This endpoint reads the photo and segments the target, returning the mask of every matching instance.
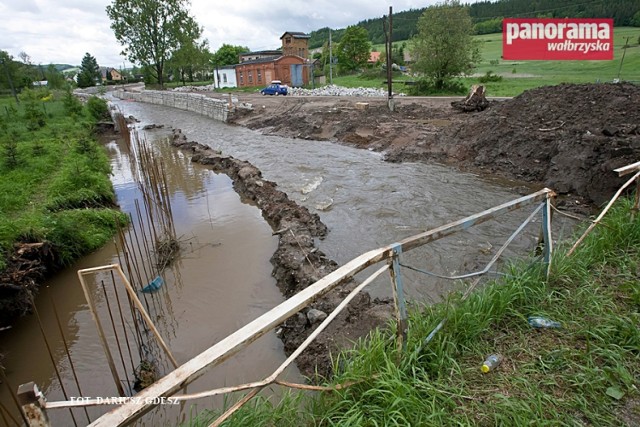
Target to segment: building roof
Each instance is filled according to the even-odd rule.
[[[280,38],[280,39],[284,38],[287,34],[295,38],[299,38],[308,39],[310,38],[310,35],[308,35],[302,32],[296,32],[286,31]]]
[[[370,55],[368,62],[373,63],[378,62],[380,59],[381,53],[379,52],[371,52]]]
[[[272,56],[274,57],[259,58],[245,61],[238,64],[237,65],[241,66],[247,64],[253,64],[264,63],[273,62],[279,58],[280,57]]]
[[[261,50],[263,51],[244,52],[239,55],[241,56],[262,55],[270,55],[277,56],[282,54],[283,53],[279,50]]]

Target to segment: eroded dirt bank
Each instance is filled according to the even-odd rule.
[[[339,267],[315,246],[314,239],[324,237],[328,231],[317,214],[310,213],[308,209],[290,200],[286,194],[277,188],[277,184],[263,179],[260,171],[248,162],[225,156],[207,146],[188,140],[180,130],[174,130],[173,145],[191,153],[191,160],[210,167],[213,171],[226,174],[233,180],[234,189],[246,200],[256,204],[265,219],[279,237],[279,245],[271,260],[273,267],[273,274],[281,291],[286,297],[290,297]],[[330,353],[344,347],[357,338],[365,336],[372,329],[383,324],[389,318],[392,308],[390,301],[372,300],[367,293],[361,293],[318,339],[298,358],[298,367],[303,374],[309,377],[320,376],[328,377],[331,373]],[[323,317],[317,317],[331,312],[354,285],[353,281],[346,281],[337,288],[283,323],[277,332],[284,343],[286,354],[291,354],[318,325]]]
[[[415,98],[397,98],[399,104],[395,113],[389,111],[384,100],[367,98],[295,98],[262,99],[252,95],[240,100],[253,104],[252,111],[240,110],[230,121],[269,134],[305,139],[329,140],[386,153],[388,161],[436,161],[467,170],[535,183],[551,187],[569,200],[579,199],[596,204],[604,203],[624,181],[611,170],[640,159],[640,86],[628,84],[565,84],[528,90],[514,99],[492,102],[490,108],[482,112],[460,113],[450,107],[451,99]],[[368,102],[368,109],[358,109],[356,102]]]

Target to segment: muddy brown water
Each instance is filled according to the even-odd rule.
[[[518,196],[507,181],[499,183],[443,166],[413,163],[397,164],[385,163],[380,154],[324,142],[297,140],[268,136],[171,108],[128,102],[116,101],[124,113],[140,119],[137,128],[154,123],[181,129],[189,139],[208,145],[237,158],[249,161],[262,170],[264,178],[276,182],[292,199],[318,213],[330,230],[327,238],[316,243],[331,258],[342,264],[362,253],[510,200]],[[183,153],[169,146],[164,129],[148,134],[165,161],[177,231],[181,238],[183,256],[165,276],[167,285],[156,297],[157,305],[153,315],[179,363],[184,362],[284,300],[271,277],[270,258],[278,243],[257,208],[242,202],[228,178],[191,163]],[[100,343],[75,273],[78,269],[119,262],[113,243],[108,245],[49,280],[38,298],[38,306],[69,396],[78,395],[50,305],[54,301],[61,319],[84,396],[103,397],[117,395]],[[529,213],[519,212],[435,243],[406,257],[405,263],[442,274],[465,273],[481,266]],[[50,400],[64,399],[35,320],[31,315],[0,335],[8,377],[13,387],[34,380]],[[261,379],[286,358],[274,333],[265,335],[246,351],[212,370],[187,389],[192,392]],[[120,142],[108,143],[114,173],[113,180],[122,210],[132,212],[138,191],[132,177],[129,154]],[[455,288],[453,284],[407,271],[407,293],[411,300],[428,303]],[[140,425],[174,425],[199,409],[220,404],[220,400],[202,399],[181,408],[163,406],[142,419]],[[539,230],[539,222],[518,239],[509,257],[529,253]],[[376,281],[370,292],[375,296],[390,296],[388,279]],[[52,411],[53,425],[72,425],[68,410]],[[104,296],[97,282],[92,288],[102,310],[105,306]],[[5,387],[0,386],[0,401],[8,408],[13,407]],[[302,380],[295,367],[287,373],[287,379]],[[81,425],[87,424],[82,410],[73,412]],[[93,408],[89,412],[92,419],[106,410]]]

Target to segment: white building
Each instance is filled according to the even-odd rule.
[[[235,70],[235,66],[224,66],[226,67],[221,67],[214,71],[214,83],[215,87],[223,88],[228,87],[237,87],[236,74]]]

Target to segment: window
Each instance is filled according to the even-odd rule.
[[[261,71],[259,68],[257,71],[257,82],[260,83],[262,82]]]
[[[291,37],[286,37],[285,40],[285,44],[291,44]]]
[[[251,84],[253,83],[253,80],[252,71],[248,71],[248,83]]]
[[[243,72],[241,72],[243,71],[239,72],[239,84],[242,85],[243,85]]]
[[[223,76],[223,82],[226,83],[228,82],[226,73],[224,73]]]

